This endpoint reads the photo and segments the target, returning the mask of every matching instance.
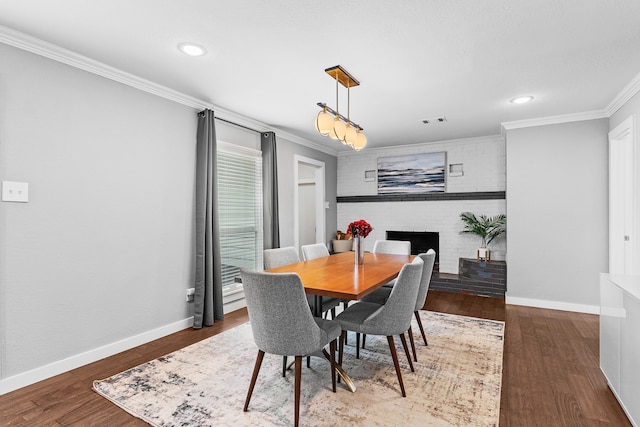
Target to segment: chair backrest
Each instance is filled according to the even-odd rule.
[[[300,262],[298,252],[295,247],[289,245],[289,247],[270,249],[266,249],[263,251],[264,261],[264,268],[268,269],[295,263]]]
[[[301,246],[302,256],[303,254],[303,260],[308,260],[323,257],[331,255],[330,254],[326,245],[322,243],[318,243],[314,244],[305,245]]]
[[[401,334],[409,329],[414,311],[424,263],[420,257],[416,257],[412,263],[404,265],[399,274],[395,285],[392,289],[388,299],[384,305],[366,321],[376,330],[376,334],[389,336]]]
[[[436,253],[433,249],[429,249],[426,253],[422,253],[417,256],[423,260],[423,270],[420,282],[416,304],[414,312],[423,308],[425,303],[433,271],[435,261]]]
[[[302,282],[296,273],[271,273],[254,271],[241,267],[241,275],[251,327],[255,343],[259,349],[270,354],[303,356],[317,350],[321,345],[323,337],[323,333],[314,320],[308,305]]]
[[[372,252],[375,253],[396,254],[399,255],[411,255],[411,241],[387,240],[376,240]]]

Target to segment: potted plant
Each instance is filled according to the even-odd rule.
[[[477,251],[477,259],[482,260],[490,260],[490,251],[487,247],[494,239],[506,232],[506,216],[502,214],[490,217],[483,215],[477,216],[470,212],[464,212],[459,215],[465,226],[464,230],[460,233],[465,233],[474,234],[478,236],[482,239],[480,248]]]

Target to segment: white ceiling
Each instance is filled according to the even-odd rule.
[[[335,81],[323,72],[326,67],[341,64],[362,83],[351,91],[351,118],[365,129],[370,148],[500,134],[500,123],[577,113],[602,112],[640,72],[640,0],[316,0],[280,1],[236,0],[101,0],[4,0],[0,2],[0,25],[14,29],[209,103],[256,120],[316,143],[340,146],[337,142],[318,136],[313,124],[320,100],[335,108]],[[187,41],[198,43],[208,49],[208,55],[198,58],[188,57],[177,50],[178,43]],[[535,101],[516,106],[508,100],[521,95],[534,95]],[[446,123],[423,125],[422,119],[446,115]],[[341,112],[346,114],[346,90],[341,88]]]

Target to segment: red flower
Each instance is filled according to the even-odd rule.
[[[369,223],[362,219],[361,220],[355,221],[350,223],[347,228],[347,234],[353,237],[359,236],[365,238],[366,238],[373,229]]]

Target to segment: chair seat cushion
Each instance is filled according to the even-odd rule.
[[[322,311],[323,313],[332,309],[333,308],[337,307],[341,302],[342,301],[336,298],[331,298],[323,297],[322,300]],[[307,294],[307,300],[309,304],[310,307],[313,307],[315,303],[315,299],[314,295]]]
[[[391,287],[395,286],[397,279],[393,279],[393,280],[383,285],[383,287],[388,288],[393,288]]]
[[[327,320],[315,317],[314,316],[315,323],[319,326],[321,330],[326,336],[321,340],[328,342],[332,341],[337,338],[341,335],[342,329],[341,325],[337,322],[332,320]]]
[[[383,306],[379,304],[368,302],[359,302],[350,306],[336,317],[335,321],[339,323],[342,327],[342,329],[361,333],[369,333],[369,324],[365,323],[365,321],[376,314]]]
[[[385,304],[391,293],[392,289],[393,288],[381,287],[370,294],[362,298],[360,301],[379,304]]]

